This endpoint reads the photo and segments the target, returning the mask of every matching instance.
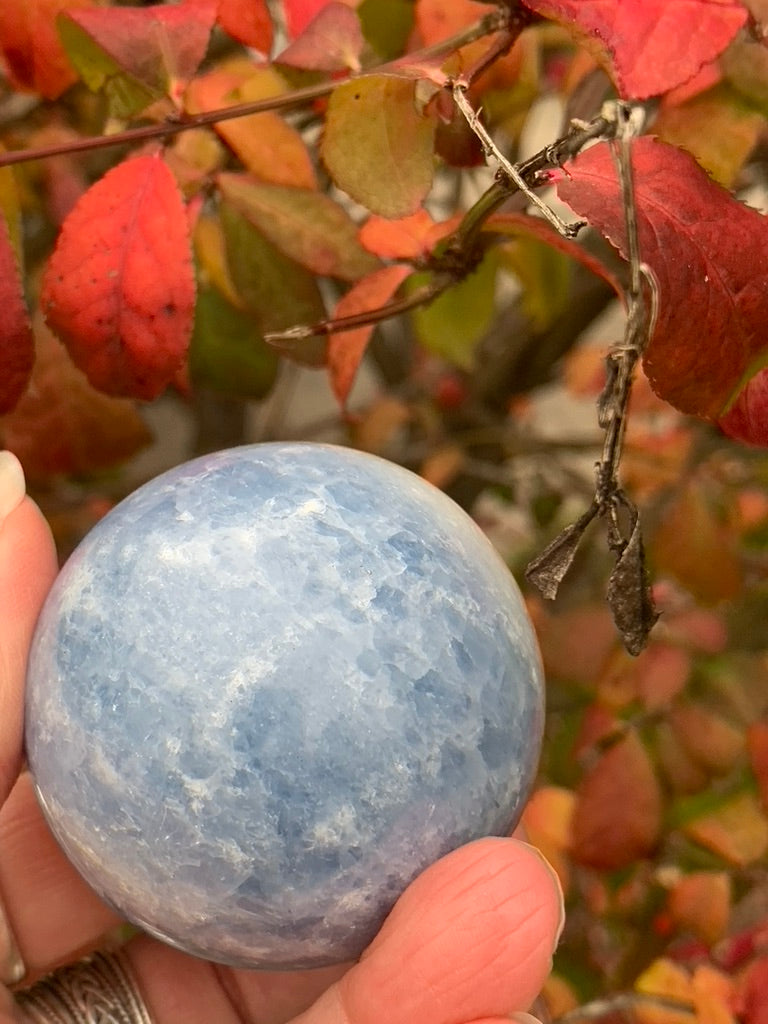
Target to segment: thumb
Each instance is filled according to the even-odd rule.
[[[0,452],[0,806],[5,799],[17,776],[21,762],[24,676],[29,645],[38,612],[57,570],[56,557],[49,529],[38,509],[30,499],[25,499],[24,476],[18,460],[9,451]]]
[[[454,1024],[497,1024],[499,1016],[508,1021],[510,1012],[528,1009],[545,981],[562,924],[562,897],[554,872],[534,849],[513,839],[484,839],[460,848],[437,862],[411,884],[394,908],[380,932],[359,963],[327,991],[310,1010],[296,1019],[294,1024]]]

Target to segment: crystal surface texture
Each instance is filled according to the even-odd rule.
[[[28,673],[26,748],[44,813],[66,853],[94,889],[131,921],[171,944],[196,955],[237,966],[276,969],[307,968],[357,957],[370,940],[400,893],[421,870],[447,852],[480,836],[506,834],[518,817],[536,771],[543,719],[543,687],[538,647],[515,581],[478,527],[449,498],[408,471],[376,457],[333,446],[271,442],[214,453],[169,471],[135,491],[96,526],[64,566],[39,619]]]

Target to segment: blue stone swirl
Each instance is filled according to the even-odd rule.
[[[41,805],[66,854],[98,893],[144,930],[195,955],[237,966],[277,969],[306,968],[354,958],[362,951],[405,886],[432,861],[474,838],[506,834],[518,818],[536,771],[543,720],[543,682],[536,642],[515,581],[480,530],[449,498],[407,470],[354,450],[304,443],[250,445],[198,458],[145,484],[104,517],[66,563],[40,616],[29,665],[26,746]]]

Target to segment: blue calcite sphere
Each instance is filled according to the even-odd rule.
[[[243,967],[306,968],[354,958],[362,951],[405,886],[436,858],[477,837],[506,834],[518,818],[536,769],[542,726],[542,678],[536,642],[516,584],[478,527],[446,496],[410,472],[371,455],[326,445],[279,443],[240,447],[195,459],[142,486],[98,523],[65,565],[40,616],[29,667],[26,743],[44,814],[70,859],[97,892],[134,923],[171,944],[205,958]]]

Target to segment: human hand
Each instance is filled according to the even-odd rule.
[[[526,1011],[545,980],[561,923],[562,902],[553,873],[537,853],[516,839],[486,839],[467,845],[434,864],[407,889],[359,963],[294,973],[237,971],[190,957],[144,936],[131,940],[125,952],[153,1024],[380,1024],[502,1024],[513,1011]],[[95,948],[119,920],[83,882],[59,850],[40,814],[28,774],[22,771],[23,685],[27,653],[37,613],[56,573],[56,556],[48,527],[35,505],[24,496],[22,471],[12,455],[0,452],[0,861],[0,981],[28,983]],[[13,1024],[24,1019],[9,990],[0,990],[0,1024]],[[103,1017],[71,1016],[72,1024],[85,1024]]]

